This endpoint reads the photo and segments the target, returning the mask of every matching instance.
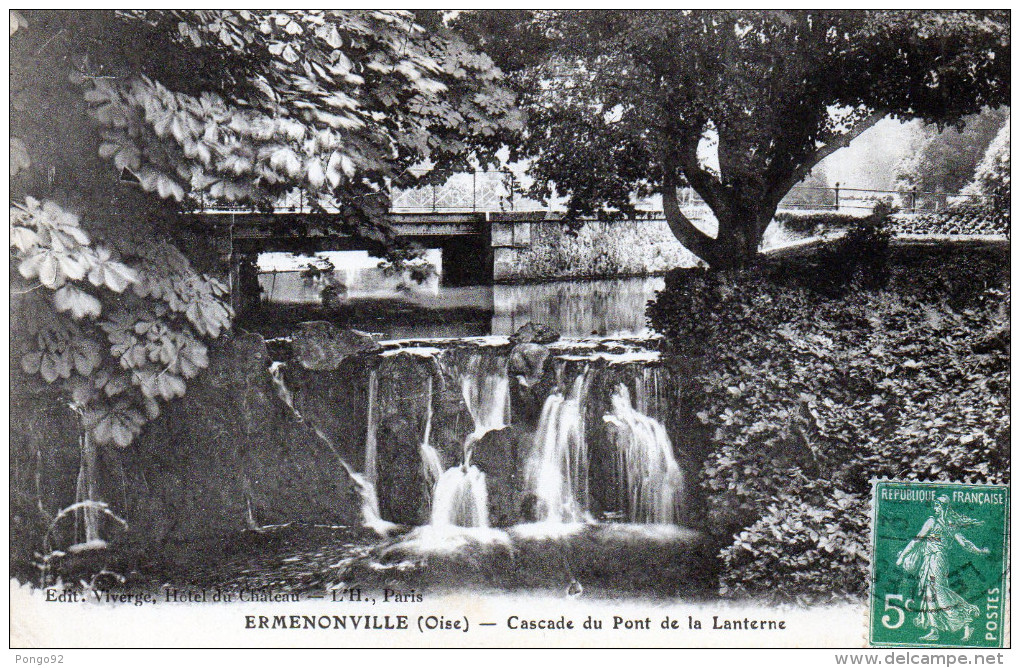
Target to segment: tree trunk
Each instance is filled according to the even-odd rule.
[[[736,268],[753,264],[757,259],[760,244],[765,230],[774,216],[775,208],[756,204],[733,203],[725,207],[719,207],[714,212],[719,224],[716,242],[718,246],[716,262],[712,266],[719,269]]]
[[[664,213],[671,230],[681,244],[714,269],[727,269],[743,267],[755,263],[762,237],[777,208],[764,197],[754,199],[763,204],[747,204],[747,197],[739,198],[733,196],[717,198],[711,208],[719,223],[717,237],[712,237],[699,230],[683,213],[680,208],[674,188],[665,188],[662,192]]]

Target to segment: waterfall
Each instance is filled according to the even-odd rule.
[[[527,488],[536,498],[538,519],[555,523],[584,521],[588,516],[588,456],[584,430],[584,400],[587,388],[587,370],[575,378],[566,396],[556,391],[547,398],[543,407],[538,429],[534,436],[533,447],[526,463],[525,478]]]
[[[465,464],[447,470],[440,476],[435,486],[432,504],[431,526],[436,527],[458,526],[463,527],[488,527],[488,503],[485,474],[476,467]]]
[[[611,397],[612,411],[603,417],[615,434],[619,479],[625,483],[627,496],[627,512],[629,520],[636,523],[665,524],[677,523],[683,485],[682,473],[673,454],[671,443],[662,424],[633,408],[627,386],[621,383]]]
[[[76,483],[76,501],[75,505],[79,507],[78,513],[83,531],[83,540],[68,548],[73,552],[106,547],[106,542],[101,538],[99,530],[102,511],[98,499],[98,494],[96,478],[97,458],[98,454],[96,447],[87,431],[83,430],[80,439],[81,459],[79,471]]]
[[[431,491],[444,471],[438,451],[431,445],[431,435],[433,415],[433,379],[431,375],[427,380],[426,391],[426,419],[420,449],[422,461],[423,475],[427,485]]]
[[[357,486],[362,503],[361,508],[363,524],[384,535],[392,527],[391,523],[382,520],[375,484],[366,475],[356,472],[340,455],[332,440],[314,423],[306,420],[298,410],[294,402],[293,395],[286,383],[284,377],[285,362],[275,361],[268,367],[278,396],[291,411],[297,422],[306,424],[312,431],[331,451]],[[372,377],[376,376],[373,370]],[[370,416],[372,410],[370,405]]]
[[[371,369],[369,377],[366,424],[364,471],[365,478],[375,487],[378,482],[378,464],[377,460],[378,454],[377,436],[378,426],[378,377],[376,369]]]
[[[460,373],[462,395],[474,425],[474,430],[469,438],[472,443],[488,432],[505,427],[510,422],[508,364],[508,358],[502,357],[493,360],[497,364],[485,364],[486,358],[478,352],[469,357],[466,370]]]
[[[488,432],[503,428],[510,422],[509,397],[508,358],[491,358],[475,352],[469,358],[465,369],[459,371],[462,395],[473,424],[473,431],[466,436],[463,445],[462,464],[443,471],[438,454],[427,442],[430,433],[432,413],[431,403],[432,379],[428,382],[429,406],[427,410],[426,432],[421,449],[427,479],[433,479],[431,526],[488,527],[488,497],[484,472],[470,464],[474,444]]]

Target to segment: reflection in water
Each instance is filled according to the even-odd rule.
[[[348,288],[348,298],[339,311],[322,312],[318,289],[294,271],[260,274],[264,297],[273,304],[309,308],[302,320],[332,319],[341,324],[381,334],[387,339],[495,335],[510,335],[529,321],[545,324],[558,330],[566,337],[641,335],[649,333],[645,316],[646,304],[664,284],[663,277],[561,281],[508,285],[453,287],[439,286],[435,278],[422,286],[397,279],[380,277],[380,270],[362,268],[336,273]]]
[[[493,289],[494,312],[492,319],[492,334],[509,335],[530,321],[549,325],[560,331],[565,337],[639,335],[648,333],[645,312],[647,303],[664,285],[663,277],[644,277],[642,278],[561,281],[528,284],[496,285]]]

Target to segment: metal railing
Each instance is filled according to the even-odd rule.
[[[514,211],[517,204],[523,200],[517,178],[510,170],[500,170],[465,172],[441,170],[438,176],[446,176],[442,181],[413,188],[401,189],[394,188],[391,194],[390,211],[394,213],[461,213]],[[294,188],[272,204],[272,213],[310,213],[320,210],[330,213],[339,213],[341,208],[329,199],[317,196],[313,200],[302,188]],[[258,207],[251,205],[233,205],[207,201],[199,197],[196,210],[202,214],[251,213],[259,211]],[[429,170],[413,170],[421,177]],[[544,210],[534,201],[535,208],[528,210]]]
[[[447,178],[435,183],[407,189],[393,189],[389,210],[394,213],[488,213],[518,211],[564,211],[561,202],[547,205],[525,198],[518,179],[510,170],[459,172],[445,170],[439,174]],[[861,215],[870,212],[878,202],[886,202],[906,214],[935,213],[957,204],[984,203],[985,196],[914,190],[882,190],[845,187],[838,183],[834,187],[795,186],[780,203],[778,211],[785,212],[827,211]],[[310,213],[316,210],[304,190],[296,188],[279,199],[272,207],[272,213]],[[702,198],[689,187],[679,191],[681,208],[689,216],[700,218],[708,214],[709,208]],[[245,213],[257,211],[256,207],[208,203],[199,200],[197,210],[203,213]],[[662,208],[658,198],[651,198],[634,204],[645,217],[661,216]],[[327,213],[337,213],[341,210],[334,204],[317,196],[315,204]]]

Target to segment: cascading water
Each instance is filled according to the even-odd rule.
[[[635,377],[634,409],[645,416],[656,416],[659,409],[660,378],[659,367],[643,367],[640,374]]]
[[[488,498],[485,480],[485,474],[476,467],[466,463],[446,470],[439,478],[434,489],[432,505],[431,525],[435,527],[457,526],[462,527],[488,527]]]
[[[505,427],[510,422],[508,364],[508,358],[504,357],[493,359],[476,352],[468,360],[466,369],[460,372],[462,394],[474,425],[474,430],[469,438],[473,442],[478,440],[487,432]]]
[[[547,398],[543,407],[538,429],[535,433],[532,450],[526,463],[525,482],[536,503],[534,519],[554,523],[576,522],[588,520],[588,460],[584,421],[584,403],[587,387],[587,370],[575,378],[566,396],[557,391]]]
[[[683,489],[682,472],[673,454],[671,443],[663,425],[656,420],[640,412],[633,407],[627,386],[620,383],[611,398],[612,411],[603,417],[614,433],[617,450],[618,477],[626,486],[627,517],[631,522],[654,524],[673,524],[677,522]],[[646,402],[642,396],[642,405]]]
[[[378,376],[376,370],[372,369],[369,376],[367,408],[365,449],[364,476],[375,488],[378,483],[378,447],[377,443],[378,423]]]
[[[296,420],[309,426],[316,435],[331,451],[357,486],[362,500],[361,508],[364,525],[381,534],[386,534],[393,525],[382,519],[375,484],[366,474],[356,472],[340,455],[332,440],[314,423],[306,420],[296,407],[292,393],[285,382],[284,375],[285,362],[275,361],[268,367],[278,396],[289,408]],[[372,424],[373,409],[370,402],[368,431],[374,436]],[[368,455],[366,451],[366,470],[368,467]],[[373,471],[375,469],[373,451]],[[372,378],[376,377],[373,370]]]
[[[426,417],[423,435],[420,447],[420,452],[422,460],[422,473],[428,487],[432,490],[444,471],[439,453],[431,444],[431,437],[433,414],[433,379],[431,375],[427,380],[426,389],[426,399],[425,403]]]
[[[476,352],[469,357],[465,368],[459,372],[462,396],[473,423],[473,431],[464,438],[462,464],[451,468],[437,476],[432,497],[431,525],[435,527],[488,527],[488,497],[485,474],[469,462],[475,443],[490,431],[503,428],[510,422],[509,399],[508,359],[502,357],[494,358]],[[431,447],[422,446],[423,463],[432,473],[441,469],[438,454]],[[431,378],[428,385],[431,397]],[[431,420],[431,401],[428,415]]]

